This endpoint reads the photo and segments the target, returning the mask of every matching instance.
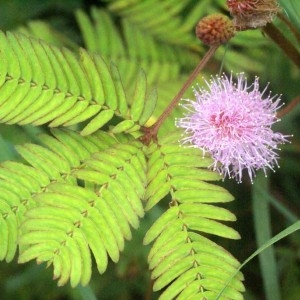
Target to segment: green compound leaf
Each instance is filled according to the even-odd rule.
[[[178,144],[178,135],[170,133],[165,139],[160,139],[158,143],[150,145],[148,149],[148,183],[145,195],[147,201],[145,210],[149,210],[167,195],[170,197],[170,208],[156,220],[144,237],[144,245],[154,242],[149,254],[148,260],[151,271],[151,278],[155,280],[153,288],[156,291],[164,289],[159,299],[199,299],[207,297],[212,300],[226,284],[232,275],[238,268],[240,264],[224,249],[202,235],[211,234],[232,239],[240,239],[239,235],[235,230],[221,222],[236,221],[235,216],[224,208],[217,207],[214,203],[233,201],[233,197],[223,188],[207,182],[220,179],[219,175],[207,169],[213,161],[208,157],[203,157],[202,152],[197,149],[182,147]],[[243,276],[239,273],[224,292],[223,299],[243,299],[242,292],[244,291]]]
[[[141,68],[146,71],[148,84],[169,81],[178,77],[180,73],[180,69],[188,66],[192,68],[197,61],[197,55],[189,48],[195,48],[199,49],[198,43],[191,34],[191,30],[194,24],[180,33],[180,28],[176,28],[177,37],[172,42],[168,39],[157,39],[157,36],[152,32],[151,28],[144,28],[144,22],[137,23],[128,16],[120,16],[121,26],[115,23],[115,14],[119,15],[118,10],[112,10],[111,12],[96,8],[92,8],[90,18],[82,11],[77,11],[76,16],[84,41],[86,48],[90,51],[101,54],[107,62],[113,61],[117,65],[124,82],[125,87],[132,91],[133,86],[132,79],[136,78]],[[158,10],[163,9],[161,3],[151,3],[157,6]],[[169,8],[167,12],[161,10],[161,14],[169,17]],[[157,24],[150,22],[149,25],[156,27]],[[171,32],[166,28],[169,38]],[[146,13],[152,14],[153,8]],[[182,40],[183,44],[179,44]],[[155,19],[158,19],[156,14]]]
[[[71,173],[73,168],[80,167],[81,161],[90,156],[93,152],[98,151],[116,142],[111,136],[100,132],[96,135],[84,138],[74,132],[58,130],[54,130],[53,133],[57,138],[46,135],[41,136],[41,141],[50,147],[46,148],[37,145],[27,144],[17,147],[18,151],[31,166],[26,165],[14,162],[3,162],[0,166],[0,197],[2,222],[6,223],[1,229],[3,247],[0,258],[10,262],[14,257],[16,251],[19,234],[19,226],[23,222],[25,212],[35,207],[37,202],[33,197],[45,191],[51,182],[62,182],[77,185],[77,179]]]
[[[29,211],[27,217],[30,222],[30,227],[25,221],[21,241],[23,245],[27,243],[31,244],[47,244],[48,236],[51,232],[51,227],[45,228],[39,228],[39,224],[40,220],[47,219],[53,220],[59,223],[66,223],[63,229],[58,232],[56,228],[53,228],[53,235],[51,239],[55,239],[62,247],[66,247],[69,252],[70,257],[75,261],[71,263],[71,269],[78,269],[74,274],[70,273],[71,284],[74,286],[81,282],[80,278],[81,268],[78,268],[76,261],[82,261],[82,265],[90,260],[85,261],[81,256],[81,252],[77,252],[78,245],[74,247],[74,242],[81,244],[84,242],[76,239],[81,237],[85,242],[81,247],[82,249],[90,247],[96,259],[99,272],[103,273],[107,265],[107,252],[113,261],[117,262],[119,258],[119,252],[123,247],[123,241],[119,242],[119,246],[112,231],[116,226],[111,227],[112,220],[108,223],[104,217],[106,215],[93,204],[97,201],[104,201],[88,190],[78,187],[55,184],[53,188],[49,185],[49,191],[40,195],[35,198],[41,206]],[[19,262],[25,262],[33,256],[32,251],[30,247],[20,255]],[[48,252],[53,252],[52,260],[60,248],[53,248],[51,244]],[[106,206],[106,213],[112,218],[114,214]],[[35,254],[37,260],[41,260],[40,253]],[[77,238],[72,235],[78,231]],[[36,236],[32,236],[34,231]]]
[[[134,143],[132,144],[119,144],[116,149],[110,148],[106,152],[102,152],[93,156],[90,160],[86,160],[84,167],[74,172],[78,178],[99,184],[104,185],[108,193],[114,195],[118,204],[120,210],[129,223],[135,228],[139,226],[138,217],[143,217],[144,211],[141,201],[143,197],[146,183],[145,170],[146,172],[146,162],[141,149],[142,145],[139,143]]]
[[[154,242],[149,255],[149,263],[156,290],[165,289],[160,299],[215,299],[227,280],[229,273],[234,273],[240,265],[226,250],[204,237],[210,234],[235,239],[239,238],[238,233],[222,222],[235,221],[235,216],[227,210],[214,205],[234,200],[231,194],[210,182],[221,179],[219,175],[206,168],[211,164],[210,158],[204,157],[195,149],[179,148],[174,136],[165,129],[166,138],[147,148],[130,140],[124,132],[137,137],[141,126],[151,124],[155,121],[154,111],[157,101],[156,89],[149,93],[147,84],[160,84],[158,105],[162,111],[188,73],[202,56],[204,50],[194,38],[193,29],[198,20],[211,9],[212,4],[224,9],[224,0],[182,1],[108,0],[107,11],[93,7],[90,18],[82,10],[76,13],[87,51],[55,34],[47,34],[50,27],[36,21],[21,29],[25,34],[41,38],[59,46],[66,45],[75,50],[60,49],[39,40],[12,33],[0,34],[0,120],[7,124],[28,124],[41,125],[47,123],[50,127],[67,126],[83,123],[80,133],[62,130],[52,130],[53,135],[41,135],[41,141],[45,147],[27,144],[18,147],[18,151],[31,166],[7,161],[0,166],[0,258],[10,262],[14,257],[19,243],[20,251],[19,262],[34,260],[53,265],[54,277],[61,286],[70,280],[72,286],[89,283],[93,256],[100,274],[105,271],[109,260],[117,261],[127,239],[131,239],[131,227],[137,228],[144,211],[141,199],[146,198],[146,210],[150,210],[166,196],[171,199],[170,208],[158,219],[145,236],[145,243]],[[258,71],[262,69],[268,41],[257,31],[239,33],[231,43],[223,65],[229,69]],[[221,295],[225,299],[242,299],[242,276],[240,272]],[[224,60],[224,51],[215,53],[218,60]],[[98,129],[108,128],[109,135]],[[138,78],[141,66],[148,76],[141,73]],[[257,44],[256,52],[250,45]],[[256,57],[254,65],[253,52]]]
[[[145,74],[141,72],[140,76],[131,79],[132,86],[137,85],[133,98],[128,97],[124,89],[121,77],[117,68],[114,64],[108,63],[98,54],[91,54],[80,48],[78,55],[65,48],[61,49],[40,40],[36,40],[19,33],[0,32],[0,54],[1,58],[0,75],[0,122],[8,124],[17,124],[24,125],[28,124],[39,125],[47,123],[50,127],[69,126],[85,122],[82,132],[83,135],[89,135],[98,130],[114,119],[113,126],[118,127],[112,132],[128,132],[133,133],[139,131],[140,127],[139,119],[144,111],[147,87]],[[143,115],[143,122],[147,122],[153,112],[154,106],[147,105],[147,113]],[[132,106],[131,111],[128,109],[130,102]]]
[[[158,58],[161,63],[160,67],[161,73],[157,72],[155,78],[158,82],[174,80],[175,78],[179,78],[180,69],[195,63],[195,52],[201,57],[206,50],[195,37],[194,32],[196,24],[205,16],[210,13],[218,11],[228,11],[224,0],[180,1],[170,0],[165,2],[157,0],[152,1],[136,0],[137,1],[109,0],[109,4],[108,8],[111,13],[122,19],[131,27],[136,28],[135,33],[130,29],[130,34],[126,35],[127,44],[132,45],[132,52],[137,56],[148,55],[153,60],[147,69],[146,64],[142,66],[148,76],[149,81],[153,80],[151,75]],[[237,71],[241,70],[259,73],[263,71],[263,67],[268,55],[265,50],[267,48],[272,49],[272,45],[268,41],[258,30],[250,30],[238,34],[231,40],[229,44],[222,47],[222,51],[216,52],[216,57],[220,62],[224,62],[225,68],[230,71]],[[281,1],[286,8],[288,16],[298,25],[297,14],[298,10],[296,4],[297,0],[290,0],[288,1]],[[156,42],[158,42],[161,46],[160,54],[153,50],[157,47]],[[174,59],[172,67],[166,64]],[[256,46],[255,53],[251,47],[254,43]],[[226,47],[230,47],[230,51],[226,51]],[[100,15],[97,20],[102,20]],[[173,45],[173,49],[167,49]],[[254,65],[253,60],[257,61]]]
[[[84,137],[74,131],[64,130],[52,130],[53,136],[45,134],[40,136],[40,140],[47,147],[31,144],[26,144],[16,147],[18,151],[31,166],[13,162],[5,162],[0,165],[0,203],[1,215],[0,222],[1,226],[0,235],[2,243],[0,258],[10,261],[14,258],[18,244],[20,249],[19,262],[24,263],[34,259],[39,263],[44,262],[53,266],[54,279],[58,279],[58,285],[63,285],[70,281],[72,287],[79,284],[86,285],[90,281],[93,255],[99,273],[105,272],[109,259],[118,263],[121,251],[123,251],[126,239],[131,239],[131,227],[135,228],[139,227],[139,218],[144,217],[144,209],[142,204],[146,183],[146,161],[141,143],[129,140],[123,135],[123,142],[104,132],[99,131],[94,134]]]

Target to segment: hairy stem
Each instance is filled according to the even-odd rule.
[[[205,55],[185,82],[182,87],[173,99],[168,106],[159,117],[155,123],[151,126],[147,128],[146,126],[144,129],[144,134],[140,139],[143,143],[148,144],[149,144],[152,139],[156,140],[157,138],[157,134],[160,127],[165,120],[171,113],[178,103],[182,97],[184,93],[199,73],[205,66],[214,54],[218,48],[220,46],[218,45],[214,46],[211,46]]]

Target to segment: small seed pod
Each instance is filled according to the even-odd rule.
[[[233,22],[226,16],[222,14],[216,13],[203,18],[199,21],[196,27],[196,36],[205,44],[210,46],[223,44],[230,40],[234,36],[235,32],[235,28]]]

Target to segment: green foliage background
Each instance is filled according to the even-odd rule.
[[[18,40],[17,32],[46,41],[45,48],[49,52],[48,44],[69,49],[64,50],[73,62],[71,53],[78,53],[78,48],[82,47],[87,50],[80,50],[83,68],[90,71],[88,81],[94,81],[93,97],[102,91],[97,90],[98,73],[92,67],[91,61],[97,61],[102,70],[107,64],[109,72],[99,79],[107,83],[109,89],[110,80],[119,83],[118,78],[123,78],[114,95],[103,90],[105,100],[104,109],[100,108],[103,103],[84,104],[78,100],[78,106],[83,105],[82,113],[75,116],[66,114],[64,118],[55,115],[55,108],[49,119],[42,120],[38,117],[27,122],[16,117],[26,108],[19,105],[0,126],[0,160],[26,161],[38,169],[39,163],[36,157],[48,157],[50,166],[58,161],[66,178],[52,186],[46,197],[39,199],[51,208],[53,196],[58,197],[62,191],[62,182],[68,183],[70,190],[64,190],[64,196],[81,193],[80,187],[74,188],[73,168],[85,160],[86,167],[77,171],[76,178],[91,185],[99,180],[99,176],[92,173],[101,163],[101,157],[91,156],[97,144],[105,153],[105,149],[121,151],[111,138],[96,131],[101,127],[99,120],[106,118],[104,129],[110,131],[124,147],[123,167],[132,155],[143,162],[141,145],[128,140],[128,135],[138,137],[140,126],[147,122],[152,123],[175,94],[206,50],[194,37],[194,26],[201,17],[212,12],[226,12],[223,0],[182,1],[128,1],[124,0],[110,1],[34,1],[0,1],[0,30],[13,32],[1,38],[1,48],[9,40],[8,45],[14,45],[13,41]],[[177,164],[192,167],[199,162],[205,180],[219,180],[218,176],[204,170],[209,161],[200,160],[201,154],[186,152],[182,148],[181,157],[189,155],[191,159],[177,162],[173,168],[174,158],[170,158],[170,166],[154,164],[151,178],[148,191],[145,217],[139,202],[135,202],[136,215],[131,224],[124,222],[117,249],[125,251],[109,252],[110,259],[105,273],[100,275],[106,266],[99,265],[97,259],[89,262],[93,272],[89,273],[89,265],[85,269],[87,274],[79,279],[71,278],[71,284],[86,283],[91,275],[89,286],[72,288],[68,285],[59,288],[53,279],[53,268],[31,262],[19,265],[14,255],[5,259],[11,263],[1,262],[0,269],[1,298],[6,299],[157,299],[160,293],[152,293],[152,283],[147,259],[150,250],[150,267],[155,265],[155,254],[148,244],[163,230],[159,224],[148,231],[154,222],[168,209],[170,200],[168,176],[174,176]],[[254,185],[248,184],[237,185],[234,181],[217,182],[218,186],[222,186],[232,194],[236,200],[223,206],[236,214],[237,220],[233,226],[243,238],[237,241],[214,238],[214,242],[228,250],[240,261],[244,260],[265,241],[298,219],[300,215],[299,200],[299,107],[280,122],[276,129],[294,135],[292,145],[285,146],[281,154],[280,169],[266,179],[259,175]],[[269,82],[273,93],[282,93],[284,102],[288,103],[299,94],[299,71],[273,43],[258,30],[239,33],[229,44],[219,49],[214,60],[206,69],[204,75],[209,76],[223,71],[244,72],[252,79],[257,74],[265,84]],[[300,239],[299,234],[294,234],[274,247],[263,257],[248,264],[244,270],[246,291],[243,296],[247,299],[298,299],[300,283],[299,251]],[[159,149],[154,145],[145,152],[149,159],[154,152],[161,158],[173,153],[177,135],[169,135],[174,129],[174,118],[181,113],[178,108],[160,130],[160,141],[167,147]],[[296,0],[282,1],[287,15],[299,30],[300,24]],[[30,234],[31,225],[29,221],[22,229],[24,233],[22,254],[18,262],[27,262],[31,257],[25,246],[35,237]],[[49,136],[49,127],[65,126],[89,137],[89,142],[80,142],[81,138],[58,128],[51,131],[57,140]],[[147,110],[151,111],[157,93],[156,109],[151,117],[132,104],[141,101],[147,103]],[[224,215],[227,221],[233,221],[235,217],[217,205],[209,214]],[[234,231],[224,226],[219,232],[223,231],[225,236],[233,238],[239,237]],[[39,219],[43,214],[43,208],[31,209],[31,218]],[[173,220],[178,214],[176,206],[168,210],[167,218]],[[288,29],[277,19],[274,23],[288,35]],[[25,182],[30,169],[18,169]],[[164,287],[166,279],[155,282],[157,290]],[[43,178],[42,173],[36,181],[43,186],[49,178]],[[58,153],[72,159],[67,164],[59,158]],[[158,190],[154,182],[157,175],[160,181],[164,183]],[[17,166],[6,162],[3,166],[10,171]],[[89,241],[91,250],[98,247],[97,241]],[[52,180],[59,178],[55,170],[48,176]],[[32,145],[32,143],[49,147],[54,152]],[[226,192],[224,202],[232,200],[232,196]],[[74,154],[70,156],[69,145],[74,145]],[[6,66],[12,70],[13,56]],[[106,159],[115,161],[108,152]],[[2,169],[1,179],[8,176]],[[146,178],[138,178],[142,186]],[[75,84],[72,91],[76,94],[78,88]],[[193,97],[189,90],[184,97]],[[83,91],[85,82],[79,80]],[[136,195],[142,197],[142,191],[138,191]],[[113,102],[115,98],[119,99],[118,105]],[[179,195],[181,189],[172,191]],[[126,115],[131,104],[130,116]],[[127,230],[130,226],[139,230]],[[203,82],[200,75],[197,82]],[[67,207],[61,204],[61,211]],[[41,222],[41,228],[48,224]],[[53,47],[54,55],[59,55]],[[24,61],[24,71],[28,69]],[[124,243],[123,238],[131,240]],[[297,45],[292,36],[288,36]],[[157,205],[160,198],[165,198]],[[142,162],[139,168],[145,167]]]

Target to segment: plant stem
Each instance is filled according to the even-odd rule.
[[[171,113],[178,103],[187,89],[195,79],[199,73],[204,67],[215,53],[219,46],[220,45],[214,45],[216,46],[211,46],[205,55],[185,82],[182,87],[167,107],[152,126],[143,128],[144,132],[144,134],[140,139],[143,143],[148,144],[149,144],[152,139],[156,140],[157,138],[157,134],[160,127],[165,120]]]
[[[298,41],[299,43],[300,41],[300,36],[299,32],[295,26],[281,13],[280,13],[277,15],[279,19],[280,19],[286,24],[289,29],[293,34]]]
[[[291,111],[292,111],[295,106],[300,103],[300,96],[298,96],[292,100],[287,106],[282,109],[277,113],[277,117],[280,118],[282,117]]]
[[[278,28],[271,23],[268,23],[263,29],[264,32],[277,44],[292,61],[300,68],[300,54],[296,48],[281,32]]]

